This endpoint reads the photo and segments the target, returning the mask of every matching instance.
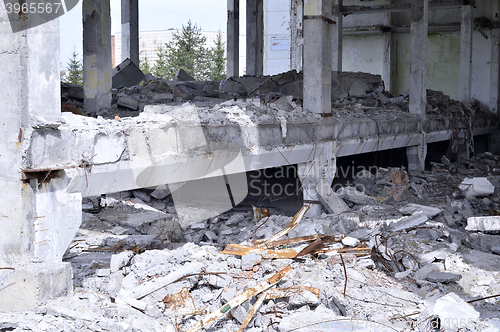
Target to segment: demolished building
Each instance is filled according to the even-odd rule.
[[[301,15],[301,35],[291,53],[303,57],[300,66],[276,75],[264,75],[262,1],[247,1],[248,29],[259,33],[247,35],[247,76],[237,77],[238,0],[228,0],[228,78],[220,82],[166,81],[133,70],[138,59],[137,19],[130,19],[129,59],[112,73],[109,48],[109,1],[84,0],[84,87],[62,85],[59,91],[58,24],[53,21],[17,34],[10,33],[7,17],[2,11],[3,46],[0,55],[4,61],[2,97],[4,143],[2,148],[2,230],[0,234],[0,311],[35,309],[0,315],[0,328],[8,330],[59,327],[63,329],[156,330],[194,330],[214,323],[217,330],[237,330],[243,324],[254,330],[304,331],[319,326],[325,329],[401,330],[438,328],[497,329],[495,310],[499,288],[498,192],[500,188],[498,147],[498,116],[482,103],[473,103],[473,4],[463,1],[387,3],[365,6],[319,0],[293,3],[292,10]],[[411,9],[409,93],[391,96],[381,75],[342,72],[342,16],[357,13],[402,13],[401,21]],[[440,9],[461,12],[460,102],[441,92],[426,90],[428,11]],[[300,182],[297,215],[256,217],[235,209],[248,195],[247,173],[278,167],[293,167]],[[377,172],[355,172],[352,185],[332,190],[342,157],[403,148],[407,167],[377,168]],[[491,54],[490,99],[498,103],[498,26],[491,25]],[[431,144],[447,144],[437,160],[429,160]],[[484,153],[475,156],[474,137],[483,137]],[[497,0],[475,5],[484,12],[489,6],[499,10]],[[134,14],[134,1],[124,1],[123,11]],[[256,209],[262,208],[266,195],[259,197]]]

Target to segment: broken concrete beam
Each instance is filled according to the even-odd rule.
[[[119,98],[118,97],[117,106],[129,109],[134,110],[136,111],[140,109],[140,102],[131,97],[125,96],[123,96]]]
[[[470,247],[477,250],[484,252],[500,254],[500,236],[480,233],[470,233],[463,241]]]
[[[173,81],[195,81],[195,79],[189,74],[184,70],[181,68],[179,68],[176,73],[173,79]]]
[[[459,189],[463,191],[467,198],[472,198],[478,196],[485,196],[493,194],[496,188],[484,177],[477,177],[471,179],[465,178],[459,186]]]
[[[441,209],[434,207],[427,206],[411,203],[409,203],[404,207],[399,210],[401,213],[406,214],[412,214],[419,211],[423,212],[429,218],[431,218],[441,213]]]
[[[467,222],[466,230],[473,231],[500,231],[500,216],[486,216],[482,217],[468,217]]]
[[[448,283],[460,281],[459,280],[463,277],[459,274],[452,273],[446,272],[431,272],[426,276],[426,280],[433,282],[446,284]]]
[[[128,87],[133,86],[143,81],[145,75],[143,73],[130,59],[125,59],[122,63],[115,67],[112,71],[112,88],[116,88],[122,86]]]
[[[320,201],[328,212],[329,213],[341,214],[342,213],[350,210],[346,203],[335,193],[333,191],[329,185],[325,183],[319,183],[316,187],[316,191],[318,195]]]
[[[347,199],[350,201],[357,204],[378,204],[379,202],[378,200],[374,198],[369,196],[353,187],[344,187],[337,190],[337,194],[343,196],[341,197]]]
[[[390,226],[391,230],[395,232],[414,227],[418,226],[428,220],[428,217],[422,212],[420,211],[415,213],[410,216],[401,218],[398,222],[395,223]]]

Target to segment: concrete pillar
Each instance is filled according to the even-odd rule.
[[[227,77],[239,76],[239,0],[227,0],[227,43]]]
[[[386,91],[391,91],[391,77],[392,55],[392,48],[391,50],[392,42],[392,32],[384,32],[384,57],[382,77]],[[392,26],[392,13],[386,13],[384,20],[384,25],[388,26]]]
[[[81,220],[81,194],[70,195],[64,191],[64,179],[48,180],[44,183],[26,179],[24,170],[37,167],[30,164],[30,156],[37,152],[30,149],[32,137],[36,133],[48,140],[58,135],[57,127],[61,117],[60,90],[59,25],[58,19],[12,34],[5,6],[0,6],[0,62],[4,68],[0,72],[0,81],[2,85],[0,92],[0,135],[2,139],[0,143],[0,189],[0,272],[0,311],[33,309],[37,306],[37,302],[72,293],[71,264],[61,262],[62,255],[75,235],[77,227],[72,234],[61,237],[59,233],[67,231],[64,222],[68,216],[63,214],[69,211],[78,212],[69,214],[79,224]],[[55,204],[44,203],[58,203],[59,199],[61,203],[55,205],[69,207],[67,211],[53,210]]]
[[[472,30],[473,24],[472,5],[463,5],[461,11],[462,18],[461,21],[461,42],[460,65],[459,99],[459,100],[468,105],[471,105],[471,92],[472,70]]]
[[[411,5],[410,51],[410,71],[409,94],[409,109],[410,113],[420,115],[420,128],[422,132],[422,140],[420,146],[411,147],[407,148],[407,154],[409,166],[409,171],[421,171],[425,169],[425,159],[427,151],[425,140],[425,134],[423,126],[425,122],[425,115],[427,99],[426,94],[427,55],[428,15],[428,0],[412,0]]]
[[[139,15],[138,0],[121,0],[121,39],[122,61],[128,58],[137,66],[139,67]]]
[[[247,0],[246,7],[246,74],[254,76],[263,75],[263,28],[264,24],[263,17],[263,0]]]
[[[301,182],[303,193],[303,204],[310,207],[306,215],[310,217],[317,217],[321,215],[322,205],[318,196],[316,188],[319,182],[317,176],[316,170],[317,166],[315,161],[311,162],[303,163],[298,163],[298,170],[297,174]]]
[[[491,40],[492,46],[490,66],[490,89],[489,110],[494,113],[499,113],[500,107],[500,97],[499,99],[500,91],[500,73],[499,69],[500,49],[500,29],[491,29]],[[498,23],[500,20],[500,1],[496,0],[492,0],[492,17],[495,17]]]
[[[343,37],[343,19],[342,10],[343,0],[338,0],[337,9],[338,14],[336,18],[336,24],[331,26],[332,44],[332,64],[331,68],[333,71],[342,72],[342,57],[343,43],[342,45]]]
[[[330,20],[332,9],[332,3],[328,0],[309,0],[304,3],[304,66],[303,64],[304,82],[303,92],[304,98],[304,108],[308,111],[319,113],[331,113],[331,42],[329,30]]]
[[[85,96],[84,103],[84,108],[85,112],[96,113],[103,109],[110,108],[111,104],[111,61],[111,29],[110,6],[110,0],[83,0],[83,69],[84,91]]]

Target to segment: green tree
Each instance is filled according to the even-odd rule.
[[[182,25],[182,30],[178,33],[174,34],[171,42],[167,43],[157,51],[159,59],[153,67],[153,75],[170,80],[174,77],[176,70],[182,68],[197,80],[204,80],[210,78],[210,61],[207,59],[210,52],[206,49],[206,39],[201,32],[201,28],[189,21],[186,26]]]
[[[222,36],[220,32],[217,35],[215,42],[215,46],[210,49],[210,80],[221,80],[226,78],[226,67],[225,44],[222,40]]]
[[[81,60],[78,60],[78,55],[74,49],[70,59],[67,64],[67,74],[63,80],[64,82],[79,85],[83,85],[83,65]]]
[[[140,69],[144,74],[149,73],[152,71],[152,68],[148,61],[147,57],[141,57],[139,62],[139,67]]]

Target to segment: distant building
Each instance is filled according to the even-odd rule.
[[[151,66],[158,60],[157,51],[167,43],[171,42],[173,39],[173,35],[182,31],[179,29],[168,29],[170,30],[158,31],[141,31],[139,34],[139,39],[140,59],[146,59]],[[114,67],[122,62],[121,55],[121,41],[120,34],[118,33],[112,36],[112,65]],[[245,71],[246,62],[245,51],[246,47],[245,40],[245,36],[240,36],[240,73],[243,75]],[[202,35],[206,37],[206,46],[210,48],[215,46],[216,37],[219,32],[207,31],[202,31]],[[222,39],[225,45],[226,43],[226,33],[221,31]]]

